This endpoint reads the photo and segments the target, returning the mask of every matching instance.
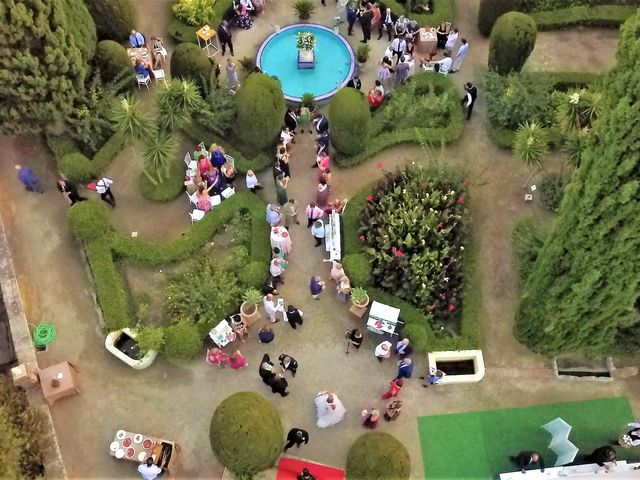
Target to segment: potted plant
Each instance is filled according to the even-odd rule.
[[[315,7],[314,3],[310,0],[297,0],[294,4],[294,9],[298,16],[300,20],[308,20],[315,11]]]
[[[368,60],[371,50],[371,45],[369,44],[361,44],[357,47],[356,54],[356,59],[359,64],[363,64]]]
[[[351,299],[352,303],[357,307],[361,308],[365,308],[369,303],[369,297],[366,290],[361,287],[355,287],[350,290]]]
[[[307,92],[302,95],[301,100],[301,104],[302,106],[307,108],[310,112],[314,112],[316,107],[316,103],[314,94],[309,92]]]
[[[240,312],[241,318],[251,325],[261,318],[261,315],[258,309],[258,305],[264,296],[256,289],[247,289],[243,295],[243,302],[240,307]]]

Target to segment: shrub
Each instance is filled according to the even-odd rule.
[[[178,162],[173,159],[168,166],[168,177],[154,185],[144,173],[140,175],[140,186],[141,194],[147,199],[158,202],[166,202],[172,200],[182,193],[184,189],[184,164]]]
[[[293,6],[294,10],[298,16],[299,20],[307,20],[311,17],[315,10],[315,4],[310,0],[296,0]]]
[[[173,78],[181,78],[187,80],[193,80],[198,86],[201,92],[204,92],[211,80],[215,78],[217,66],[213,60],[209,58],[198,45],[191,43],[181,43],[176,48],[171,56],[170,65],[171,73]]]
[[[219,404],[214,413],[210,425],[210,439],[211,447],[218,460],[236,475],[249,477],[274,465],[280,455],[284,433],[278,412],[265,398],[258,394],[251,392],[240,392],[228,397]]]
[[[86,243],[98,240],[107,235],[111,230],[105,202],[88,201],[78,203],[68,210],[68,217],[71,229],[78,239]]]
[[[177,44],[188,43],[192,43],[197,45],[197,37],[196,32],[199,28],[188,25],[176,18],[172,11],[169,15],[169,19],[167,27],[167,30],[170,36],[174,39]]]
[[[265,74],[252,74],[244,82],[235,96],[237,113],[237,124],[248,144],[260,151],[274,144],[283,124],[286,106],[280,83],[275,79]]]
[[[548,132],[536,122],[526,122],[520,125],[514,136],[514,141],[512,149],[514,153],[525,165],[538,167],[542,165],[544,158],[548,151],[549,147],[549,143]]]
[[[160,351],[164,342],[164,333],[165,329],[161,328],[145,327],[137,331],[135,340],[139,345],[142,352],[156,351]]]
[[[92,17],[95,21],[99,39],[107,39],[119,42],[123,42],[128,39],[131,30],[135,28],[137,21],[135,8],[131,0],[86,0],[86,4]]]
[[[357,438],[350,448],[347,456],[346,467],[346,480],[386,480],[390,479],[397,480],[406,480],[410,479],[411,461],[408,451],[402,443],[390,434],[378,432],[373,432],[364,434]]]
[[[267,275],[264,263],[255,261],[250,263],[238,271],[238,280],[241,286],[245,288],[260,288],[266,279]]]
[[[629,5],[579,5],[566,8],[534,12],[530,15],[536,23],[539,31],[563,29],[578,26],[585,26],[611,28],[617,28],[636,12],[637,7]]]
[[[202,336],[200,331],[197,326],[185,320],[169,326],[163,329],[164,336],[163,353],[172,358],[182,360],[189,360],[197,356],[202,348]]]
[[[536,39],[536,24],[528,15],[517,12],[509,12],[498,18],[491,32],[489,51],[489,68],[502,75],[512,72],[519,72],[525,64],[527,59],[534,48]]]
[[[208,0],[179,0],[172,5],[172,10],[176,18],[187,25],[194,26],[199,28],[203,25],[208,24],[214,28],[218,26],[214,24],[213,9],[214,2]]]
[[[229,89],[215,88],[210,84],[205,92],[204,98],[205,108],[198,112],[198,114],[193,116],[195,122],[208,131],[223,137],[230,133],[234,124],[236,116],[236,105],[232,94]]]
[[[66,26],[74,40],[77,47],[80,51],[84,62],[88,62],[93,58],[96,46],[97,39],[96,34],[96,26],[83,0],[59,0],[59,11],[56,13],[63,14],[66,18]]]
[[[111,40],[103,40],[98,42],[95,55],[93,61],[95,66],[99,69],[101,74],[104,79],[109,80],[114,79],[124,71],[128,71],[133,72],[130,60],[125,48],[121,44]]]
[[[343,267],[350,280],[352,285],[364,287],[372,283],[372,270],[369,258],[364,254],[352,254],[350,255],[346,255],[342,260]]]
[[[560,204],[564,195],[564,191],[567,183],[565,176],[557,173],[552,173],[545,175],[539,186],[540,190],[540,199],[541,203],[544,208],[553,212],[557,212],[560,206]]]
[[[332,98],[329,107],[329,118],[332,128],[332,145],[339,151],[347,155],[355,154],[361,151],[365,146],[369,137],[371,118],[368,105],[364,96],[358,91],[354,89],[342,89]]]
[[[60,172],[68,179],[77,182],[83,182],[88,181],[95,177],[95,171],[92,162],[83,154],[77,151],[63,156],[60,160],[59,167]]]
[[[521,124],[528,122],[536,122],[544,126],[551,125],[555,120],[555,107],[553,102],[551,82],[539,78],[533,74],[513,74],[505,76],[501,76],[493,72],[487,72],[483,79],[483,83],[489,119],[492,125],[496,127],[502,127],[514,130]]]
[[[511,11],[520,11],[521,9],[522,0],[481,0],[480,3],[478,15],[478,28],[481,34],[488,37],[491,33],[493,27],[497,19],[504,14]]]
[[[518,270],[521,280],[525,280],[529,275],[538,256],[538,254],[544,242],[544,236],[538,227],[533,224],[531,220],[527,219],[516,223],[512,232],[512,241],[514,248]]]

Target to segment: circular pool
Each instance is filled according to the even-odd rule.
[[[346,39],[329,28],[321,25],[313,24],[295,24],[283,28],[269,36],[262,44],[258,52],[256,64],[264,73],[277,77],[281,83],[285,98],[291,102],[299,102],[303,94],[309,92],[316,96],[316,102],[328,99],[347,83],[354,73],[355,60],[353,51]],[[316,44],[314,49],[315,59],[315,68],[299,69],[297,62],[298,51],[296,47],[296,32],[312,32],[316,38]]]

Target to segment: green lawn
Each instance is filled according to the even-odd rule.
[[[550,435],[539,427],[559,416],[573,427],[569,438],[580,450],[576,460],[614,439],[624,430],[626,423],[635,420],[626,397],[616,397],[580,402],[571,402],[528,407],[444,415],[419,417],[418,424],[425,474],[427,480],[450,479],[490,480],[498,473],[515,470],[515,466],[509,463],[509,456],[524,450],[535,450],[541,453],[547,465],[553,466],[557,457],[548,447]],[[640,450],[616,448],[618,459],[640,460]]]

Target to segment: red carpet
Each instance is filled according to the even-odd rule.
[[[303,468],[307,468],[312,475],[318,480],[344,480],[345,474],[344,470],[315,463],[306,461],[298,460],[290,458],[280,458],[276,480],[296,480],[298,475],[302,472]]]

